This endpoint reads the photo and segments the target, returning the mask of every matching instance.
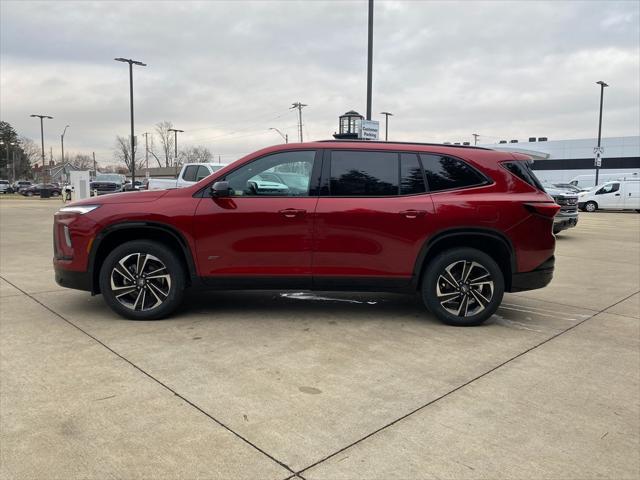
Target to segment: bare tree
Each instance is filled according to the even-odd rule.
[[[205,163],[213,161],[213,155],[209,149],[204,146],[190,146],[185,148],[180,151],[178,156],[180,164],[189,163]]]
[[[124,163],[128,171],[130,172],[132,168],[132,163],[131,146],[130,137],[116,136],[116,143],[114,149],[114,159],[120,163]],[[144,167],[144,157],[141,158],[136,149],[134,152],[136,171]]]
[[[23,154],[25,160],[31,165],[38,164],[41,160],[41,150],[39,146],[32,140],[26,137],[21,137],[19,140]]]
[[[76,154],[73,158],[70,163],[80,170],[89,170],[93,168],[93,161],[92,156],[85,154]]]
[[[173,126],[172,122],[168,121],[163,121],[156,124],[156,131],[160,139],[161,146],[163,154],[165,159],[165,166],[168,167],[172,165],[175,159],[173,159],[174,151],[174,133],[169,131]]]

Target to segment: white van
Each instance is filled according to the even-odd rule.
[[[635,210],[640,212],[640,180],[622,180],[620,181],[611,181],[597,186],[588,191],[579,194],[578,207],[584,211],[593,212],[599,209],[630,210]]]
[[[570,180],[568,183],[582,190],[587,190],[593,188],[595,181],[595,174],[586,174],[582,175],[579,175]],[[639,179],[638,173],[634,172],[625,172],[621,173],[599,173],[599,182],[603,183],[618,180]]]

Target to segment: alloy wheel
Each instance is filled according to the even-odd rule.
[[[171,288],[171,277],[165,264],[158,258],[150,254],[138,252],[129,254],[118,261],[113,268],[110,275],[110,282],[111,290],[116,300],[126,308],[136,311],[147,311],[158,307],[168,298]]]
[[[494,292],[494,282],[490,273],[484,266],[475,261],[460,260],[449,264],[438,278],[437,283],[436,294],[441,307],[451,314],[461,317],[471,317],[483,311],[492,300]]]

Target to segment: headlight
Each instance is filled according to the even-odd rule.
[[[68,213],[72,213],[85,214],[90,212],[94,210],[100,206],[101,205],[84,205],[80,206],[70,206],[64,207],[59,210],[59,212]]]

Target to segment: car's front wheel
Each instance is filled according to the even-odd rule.
[[[182,301],[185,285],[185,270],[178,256],[169,248],[162,244],[146,240],[139,240],[125,243],[115,248],[107,257],[102,265],[99,278],[101,291],[106,302],[112,310],[124,317],[136,320],[153,320],[163,318],[176,310]]]
[[[481,324],[485,321],[496,311],[500,304],[504,293],[504,278],[499,266],[493,258],[481,251],[471,248],[454,248],[438,254],[426,267],[422,283],[422,298],[429,310],[435,314],[438,319],[447,324],[457,326],[473,326]]]
[[[588,212],[595,212],[598,208],[598,207],[597,203],[593,201],[590,201],[586,203],[584,209]]]

